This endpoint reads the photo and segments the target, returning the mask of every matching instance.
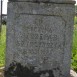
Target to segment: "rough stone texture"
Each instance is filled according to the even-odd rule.
[[[70,73],[71,76],[69,77],[77,77],[77,73],[73,70],[71,68]],[[4,67],[0,67],[0,77],[4,77],[4,70],[5,68]],[[48,76],[48,73],[46,73],[46,76]]]
[[[7,38],[6,58],[6,64],[5,73],[5,77],[42,77],[69,77],[70,75],[70,67],[71,51],[72,35],[73,25],[74,9],[74,5],[72,4],[64,4],[42,3],[20,2],[9,2],[8,6],[8,13]]]
[[[16,2],[20,1],[21,3],[21,1],[30,2],[43,2],[50,3],[48,2],[55,3],[59,3],[66,4],[64,3],[69,4],[67,3],[75,4],[75,0],[10,0],[8,1]]]

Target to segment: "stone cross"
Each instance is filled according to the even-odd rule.
[[[74,21],[73,23],[74,15],[74,7],[75,1],[69,0],[9,0],[8,6],[8,10],[7,35],[7,39],[6,56],[5,73],[5,77],[70,77],[70,72],[71,54],[71,49],[72,39],[73,27]]]

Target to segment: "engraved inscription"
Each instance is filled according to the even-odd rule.
[[[25,18],[22,23],[24,24],[17,23],[19,24],[17,25],[16,25],[15,29],[16,33],[15,31],[16,44],[17,46],[15,47],[19,47],[17,49],[19,52],[20,50],[22,54],[23,53],[28,56],[31,56],[31,58],[35,57],[37,60],[36,62],[38,62],[37,65],[39,62],[37,61],[40,61],[40,59],[42,60],[45,55],[47,57],[50,58],[50,59],[48,59],[51,63],[52,61],[52,57],[55,53],[56,57],[58,57],[60,55],[58,54],[63,55],[63,50],[64,40],[65,42],[64,38],[65,24],[65,23],[61,18],[61,17],[48,16],[32,15],[34,16],[30,15],[20,15],[19,20],[20,22],[25,16]],[[61,59],[57,58],[55,59],[58,60],[58,59],[61,61],[62,58],[59,58]],[[53,57],[54,60],[55,58],[55,57]],[[30,55],[27,55],[28,54]],[[34,56],[35,55],[37,56]]]

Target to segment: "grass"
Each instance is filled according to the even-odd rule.
[[[77,73],[77,17],[75,17],[74,24],[74,29],[73,33],[74,31],[73,35],[73,39],[72,52],[72,57],[71,62],[71,66]]]
[[[5,54],[6,44],[6,26],[4,25],[3,24],[2,29],[0,37],[0,66],[4,66],[5,62],[5,56],[4,58]]]

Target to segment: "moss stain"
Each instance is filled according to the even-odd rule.
[[[13,63],[9,65],[11,66],[7,69],[9,70],[6,70],[4,74],[5,76],[6,77],[40,77],[40,76],[45,74],[48,73],[50,75],[47,77],[54,77],[53,71],[52,70],[48,70],[42,71],[34,72],[35,67],[31,66],[29,67],[31,68],[25,67],[27,66],[23,67],[20,63]]]

